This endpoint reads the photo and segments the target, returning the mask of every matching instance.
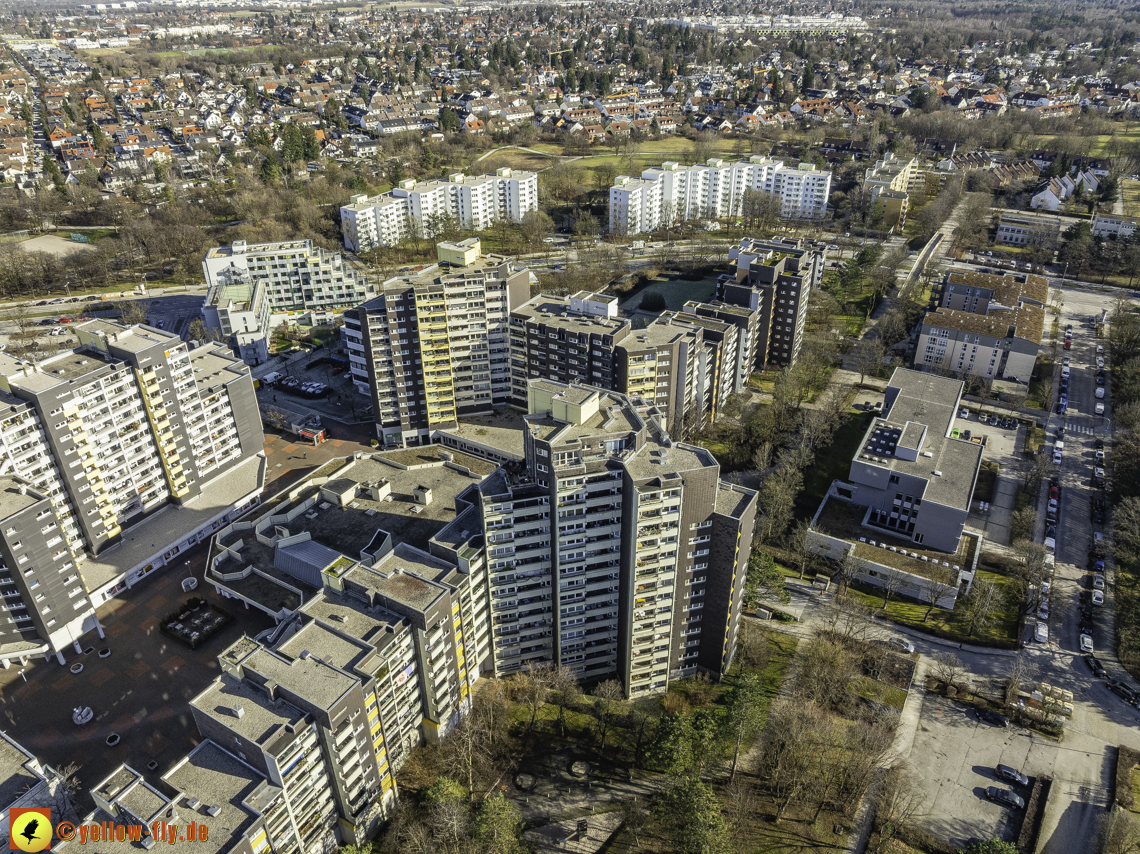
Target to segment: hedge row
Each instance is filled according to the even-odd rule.
[[[1018,850],[1027,854],[1032,854],[1036,849],[1037,838],[1047,801],[1053,777],[1042,775],[1037,777],[1028,801],[1020,833],[1017,842]]]
[[[1119,746],[1117,753],[1115,780],[1115,800],[1123,809],[1131,809],[1133,805],[1133,799],[1131,779],[1132,771],[1140,762],[1140,752],[1125,746]]]

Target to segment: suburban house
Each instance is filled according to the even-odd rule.
[[[808,549],[838,562],[856,562],[855,580],[875,586],[888,586],[898,594],[949,609],[972,583],[981,549],[982,535],[965,529],[971,500],[981,464],[982,443],[964,438],[955,425],[964,385],[962,381],[901,368],[895,371],[886,390],[883,411],[871,421],[850,465],[849,482],[834,481],[811,523],[806,541]]]

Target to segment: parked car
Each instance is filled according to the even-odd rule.
[[[1034,636],[1035,640],[1040,643],[1048,643],[1049,637],[1049,631],[1048,626],[1044,621],[1039,621],[1036,623]]]
[[[977,713],[980,720],[990,724],[1004,729],[1010,725],[1007,717],[989,709],[980,709]]]
[[[1099,660],[1095,655],[1088,654],[1083,657],[1093,674],[1099,678],[1104,678],[1106,674],[1106,670]]]
[[[1024,799],[1010,791],[996,787],[987,787],[986,792],[986,797],[991,800],[1012,808],[1023,809],[1025,805]]]
[[[913,644],[905,639],[900,637],[892,637],[887,642],[891,647],[906,654],[912,654],[915,652],[915,648]]]
[[[1084,633],[1080,635],[1079,645],[1082,652],[1091,654],[1094,650],[1094,646],[1093,639],[1090,634]]]
[[[970,416],[970,410],[964,407],[960,410],[959,417],[963,419],[968,419]]]
[[[1029,782],[1029,778],[1014,768],[1010,766],[1002,764],[998,764],[995,769],[996,775],[1000,778],[1019,785],[1027,786]]]
[[[1108,688],[1127,702],[1134,705],[1137,703],[1138,697],[1137,693],[1128,685],[1115,679],[1109,678],[1107,681]]]
[[[1104,592],[1100,590],[1093,590],[1091,597],[1091,603],[1095,606],[1103,606],[1104,602]]]

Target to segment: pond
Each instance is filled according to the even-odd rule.
[[[619,307],[623,310],[631,312],[637,310],[644,296],[651,293],[659,293],[664,296],[669,310],[681,311],[686,301],[693,300],[709,303],[714,297],[718,275],[695,280],[669,279],[654,282],[621,303]]]

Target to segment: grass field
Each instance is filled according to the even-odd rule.
[[[1127,179],[1121,179],[1122,198],[1124,209],[1124,214],[1128,216],[1140,216],[1140,181],[1135,181]]]
[[[907,694],[905,690],[892,686],[868,677],[863,677],[848,684],[848,690],[857,696],[901,711],[905,702]]]
[[[818,507],[832,482],[837,479],[846,479],[850,471],[851,462],[873,415],[869,413],[848,412],[844,417],[843,423],[834,435],[831,444],[828,448],[817,453],[814,463],[806,472],[804,478],[804,485],[800,498],[814,508]]]
[[[501,168],[510,168],[515,170],[538,171],[548,168],[557,162],[555,158],[538,155],[516,149],[503,149],[492,154],[484,159],[473,163],[474,171],[482,173],[492,173]]]
[[[935,608],[927,622],[922,621],[928,609],[926,604],[897,598],[892,599],[884,611],[880,611],[881,616],[887,620],[938,636],[964,643],[1014,645],[1018,639],[1017,631],[1019,614],[1016,606],[1010,606],[1006,601],[1007,597],[1003,595],[1001,608],[995,612],[991,623],[971,637],[967,632],[969,621],[960,596],[953,612]],[[884,598],[877,588],[860,584],[852,584],[851,593],[878,611],[882,606]],[[1013,582],[1009,577],[979,569],[977,573],[978,579],[987,579],[995,583],[1005,593]]]

